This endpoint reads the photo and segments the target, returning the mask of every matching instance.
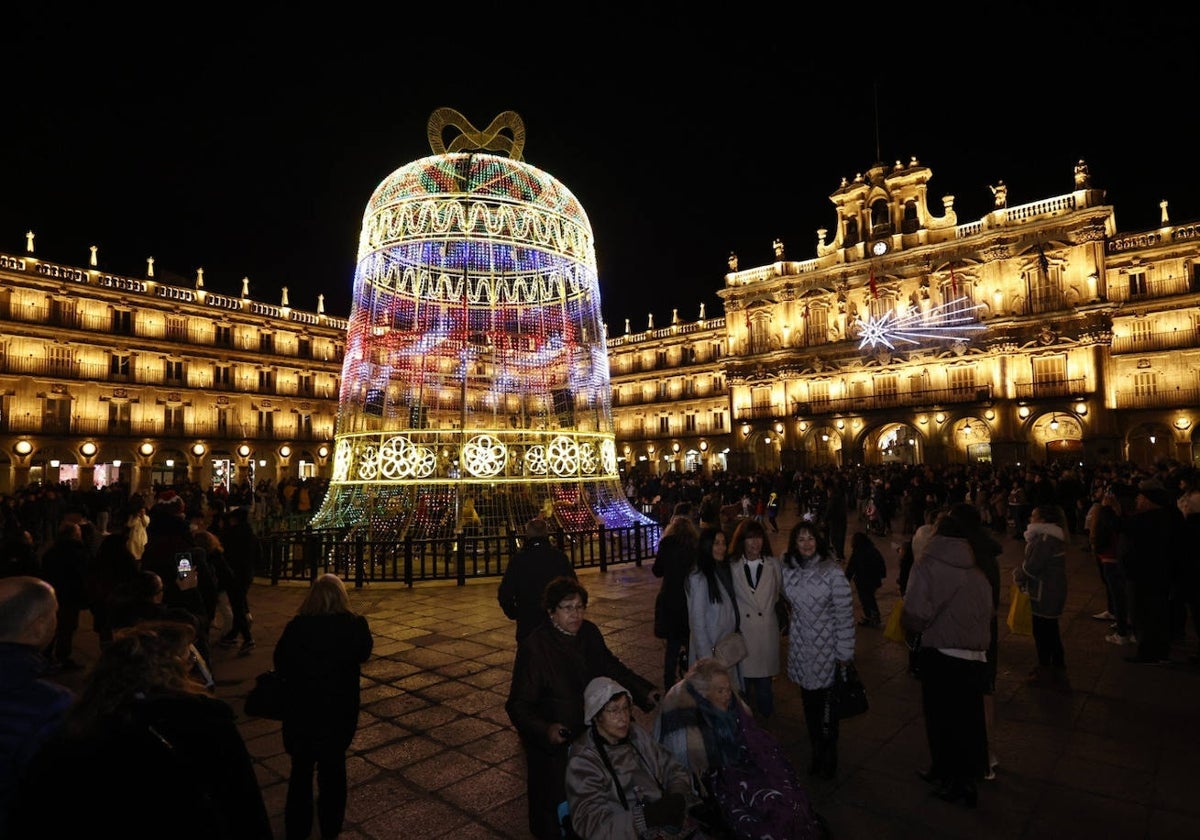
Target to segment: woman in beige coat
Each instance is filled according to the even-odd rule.
[[[740,663],[747,701],[763,720],[768,720],[774,711],[772,679],[780,672],[781,635],[775,605],[780,596],[782,585],[781,567],[778,559],[770,555],[770,545],[764,526],[753,519],[743,519],[735,530],[729,554],[734,591],[740,616],[740,626],[749,654]]]

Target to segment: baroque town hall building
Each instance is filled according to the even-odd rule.
[[[640,464],[652,471],[727,468],[739,471],[859,463],[997,463],[1133,461],[1144,465],[1165,457],[1195,463],[1195,430],[1200,407],[1200,224],[1170,225],[1164,201],[1160,229],[1118,234],[1113,211],[1082,160],[1076,165],[1072,192],[1010,208],[1003,183],[994,188],[995,208],[980,220],[959,223],[952,196],[943,197],[940,212],[929,207],[927,189],[932,172],[913,158],[907,163],[877,164],[833,192],[836,215],[832,230],[819,230],[815,259],[787,261],[777,240],[775,263],[742,268],[732,253],[722,291],[726,316],[648,330],[611,337],[608,341],[618,445],[631,467]]]
[[[1200,223],[1171,225],[1165,210],[1159,229],[1119,234],[1113,209],[1080,160],[1071,192],[1011,208],[999,184],[994,209],[979,220],[959,224],[950,195],[935,216],[926,196],[932,171],[916,161],[877,164],[834,191],[835,224],[818,232],[816,258],[792,262],[777,241],[775,263],[742,269],[733,254],[721,293],[726,315],[633,332],[607,340],[618,453],[627,469],[740,471],[840,464],[1085,461],[1195,461],[1195,426],[1200,417]],[[128,482],[136,488],[185,479],[209,483],[309,475],[329,476],[347,319],[289,307],[286,288],[279,306],[236,296],[206,292],[200,271],[193,285],[157,281],[149,260],[145,278],[130,278],[87,267],[64,266],[36,258],[30,233],[25,254],[0,254],[0,493],[37,481]]]

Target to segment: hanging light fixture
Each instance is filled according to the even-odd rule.
[[[1057,431],[1059,428],[1059,424],[1056,414],[1052,419],[1051,423],[1049,424],[1052,431]]]
[[[971,436],[973,434],[973,430],[968,418],[964,423],[962,430],[962,433],[967,436]]]

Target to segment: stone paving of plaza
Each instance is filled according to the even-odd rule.
[[[1101,582],[1090,557],[1078,542],[1069,554],[1070,592],[1062,625],[1073,692],[1067,695],[1022,685],[1034,657],[1031,637],[1010,635],[1002,621],[994,749],[1000,760],[996,781],[981,783],[977,811],[940,802],[913,772],[927,763],[918,683],[906,673],[907,651],[875,629],[857,628],[857,662],[872,704],[868,714],[842,723],[839,776],[833,781],[805,780],[817,808],[827,819],[836,838],[1167,838],[1200,836],[1200,669],[1186,661],[1197,648],[1192,632],[1166,665],[1138,665],[1123,661],[1132,649],[1103,642],[1108,625],[1090,617],[1105,606]],[[350,796],[344,838],[525,838],[527,833],[523,752],[504,710],[514,652],[514,626],[502,615],[495,598],[498,579],[480,579],[465,585],[375,586],[351,592],[354,608],[368,617],[375,637],[374,655],[364,667],[361,724],[349,755]],[[251,593],[257,649],[244,659],[221,649],[215,655],[216,692],[235,707],[280,839],[289,760],[282,747],[279,723],[240,716],[243,699],[257,673],[269,666],[274,643],[303,596],[302,586],[256,584]],[[661,673],[662,642],[651,635],[653,599],[659,583],[646,564],[580,572],[590,594],[588,618],[600,626],[612,651],[649,679]],[[775,680],[778,711],[770,726],[801,769],[809,762],[799,690],[782,675]],[[896,598],[894,537],[875,540],[889,560],[890,578],[879,594],[885,617]],[[79,632],[80,652],[88,663],[95,658],[95,637],[86,618]],[[1023,543],[1005,536],[1004,581],[1019,558]],[[787,509],[772,540],[779,553],[796,512]],[[634,713],[648,727],[652,714]]]

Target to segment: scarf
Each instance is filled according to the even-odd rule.
[[[710,767],[719,767],[735,765],[742,762],[744,750],[740,730],[740,722],[736,709],[736,697],[731,697],[728,708],[721,709],[697,691],[691,683],[685,683],[687,691],[696,702],[698,714],[698,721]]]

